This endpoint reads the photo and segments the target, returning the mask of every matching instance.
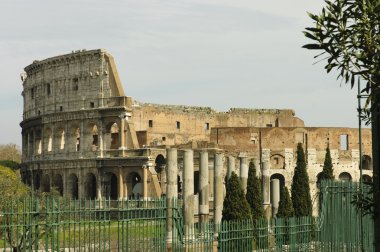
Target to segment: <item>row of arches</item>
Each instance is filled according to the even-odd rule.
[[[285,169],[285,158],[283,155],[279,154],[275,154],[270,157],[271,168],[274,169]],[[372,170],[372,158],[368,155],[363,155],[361,160],[362,164],[362,169],[365,170]]]
[[[43,174],[42,176],[38,173],[34,175],[33,181],[34,189],[39,190],[42,192],[51,192],[54,188],[62,197],[64,195],[73,199],[78,199],[81,190],[81,197],[89,199],[94,199],[98,198],[98,190],[100,190],[100,196],[114,200],[118,199],[119,195],[118,189],[119,187],[119,182],[116,175],[112,172],[104,172],[99,178],[90,172],[84,176],[83,185],[80,190],[80,185],[78,176],[74,173],[70,173],[65,184],[62,174],[54,174],[52,177],[48,174]],[[126,180],[131,190],[129,197],[134,198],[142,197],[142,183],[141,177],[137,172],[133,172],[126,176]]]
[[[87,126],[83,127],[78,123],[74,123],[66,127],[62,126],[50,127],[46,127],[43,129],[32,129],[26,130],[23,134],[23,152],[29,155],[37,154],[38,155],[44,152],[48,153],[56,151],[62,151],[67,150],[73,152],[78,152],[82,150],[87,150],[94,151],[98,149],[101,143],[104,149],[118,149],[122,141],[120,139],[121,136],[120,131],[121,131],[120,122],[116,120],[111,120],[105,124],[103,129],[98,123],[88,123]]]
[[[280,182],[280,186],[282,189],[285,185],[285,178],[282,174],[276,173],[270,176],[270,180],[274,179],[278,179]],[[350,173],[346,172],[339,173],[338,180],[343,181],[352,181],[352,177]],[[372,178],[370,175],[364,174],[362,177],[363,181],[368,183],[372,182]],[[317,184],[319,184],[321,180],[321,174],[320,172],[317,176]]]

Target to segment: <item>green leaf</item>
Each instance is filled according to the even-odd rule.
[[[322,45],[316,44],[307,44],[301,47],[304,48],[311,50],[317,50],[324,49],[320,46]]]

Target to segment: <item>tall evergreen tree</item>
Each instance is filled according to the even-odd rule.
[[[261,181],[256,175],[256,168],[252,160],[249,165],[249,169],[247,185],[247,190],[246,199],[248,202],[250,206],[252,214],[252,218],[256,220],[262,218],[263,218],[264,214],[263,205],[262,190],[261,185]]]
[[[289,193],[288,188],[284,186],[284,187],[281,188],[280,197],[279,208],[276,217],[281,218],[286,218],[293,217],[294,215],[294,210]]]
[[[329,145],[328,145],[326,149],[325,159],[323,169],[318,179],[334,179],[333,170],[333,166],[330,152]]]
[[[239,179],[237,175],[233,172],[230,178],[228,179],[226,189],[226,196],[223,203],[222,219],[223,221],[228,220],[245,220],[251,218],[251,211],[248,203],[246,199]]]
[[[296,217],[305,216],[311,216],[312,212],[312,204],[311,200],[309,184],[309,180],[307,172],[304,151],[300,142],[297,146],[297,164],[295,168],[292,184],[291,193],[292,200],[294,211]]]

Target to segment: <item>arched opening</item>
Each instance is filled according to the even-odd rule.
[[[63,180],[61,175],[59,174],[55,174],[53,178],[53,184],[54,188],[58,191],[61,196],[63,196]]]
[[[78,193],[78,177],[74,174],[70,174],[68,178],[68,194],[70,197],[74,199],[78,199],[79,194]]]
[[[96,151],[98,149],[99,141],[99,137],[97,125],[93,124],[94,125],[91,125],[90,133],[92,137],[91,142],[92,140],[91,145],[91,149],[92,151]]]
[[[362,181],[365,183],[372,183],[372,177],[368,175],[364,174],[363,176],[362,174]]]
[[[271,164],[271,168],[274,169],[284,169],[285,167],[285,160],[284,156],[283,156],[279,154],[275,154],[271,156],[270,160]]]
[[[270,180],[275,179],[279,179],[280,183],[280,189],[282,189],[285,185],[285,178],[282,174],[276,173],[272,175],[271,174]]]
[[[342,172],[339,176],[339,180],[344,181],[350,181],[352,180],[352,176],[347,172]]]
[[[63,130],[62,128],[58,130],[57,137],[59,140],[59,150],[64,150],[65,146],[65,133],[64,128]]]
[[[48,127],[45,131],[45,144],[47,145],[45,145],[47,149],[47,152],[51,152],[52,150],[53,141],[52,130],[49,128]]]
[[[371,157],[367,155],[363,155],[362,158],[362,169],[365,170],[372,170],[372,162]]]
[[[42,177],[41,186],[41,191],[44,192],[50,192],[50,176],[48,174],[44,174]]]
[[[112,200],[117,200],[118,196],[118,192],[117,187],[118,189],[118,183],[117,178],[115,174],[111,172],[107,172],[104,176],[103,187],[104,196]]]
[[[42,154],[42,138],[41,140],[42,135],[41,130],[38,130],[36,131],[35,142],[37,150],[37,154]]]
[[[163,155],[160,154],[156,157],[155,162],[155,171],[156,171],[159,182],[159,183],[162,189],[162,182],[166,182],[163,180],[166,180],[165,175],[166,161]]]
[[[139,174],[135,172],[131,172],[127,177],[127,181],[129,189],[127,190],[131,192],[129,195],[131,198],[140,198],[143,194],[143,189],[142,180]]]
[[[39,190],[40,188],[40,177],[39,173],[38,173],[34,175],[34,188],[35,190]]]
[[[85,198],[90,199],[95,199],[96,197],[96,176],[92,173],[87,173],[85,177],[85,185],[84,183],[85,191]]]
[[[75,151],[78,152],[80,151],[80,130],[81,129],[77,128],[76,127],[74,135],[75,139]]]
[[[119,125],[118,127],[117,123],[113,123],[110,129],[110,134],[111,138],[110,149],[118,149],[119,147]]]

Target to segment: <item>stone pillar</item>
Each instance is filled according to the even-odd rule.
[[[256,177],[260,178],[261,176],[261,170],[260,163],[259,159],[254,159],[254,161],[253,161],[255,166],[256,172]]]
[[[262,184],[263,196],[263,200],[264,214],[267,219],[270,219],[271,217],[271,213],[270,194],[270,184],[269,167],[269,163],[270,162],[266,161],[263,163],[262,178]]]
[[[100,200],[98,201],[102,200],[102,187],[101,183],[102,179],[100,174],[98,174],[98,176],[96,180],[96,184],[97,196],[97,200]]]
[[[241,156],[240,159],[240,176],[242,187],[244,191],[245,193],[247,189],[248,171],[248,158],[245,156]]]
[[[124,176],[123,178],[123,199],[126,200],[128,199],[128,193],[127,182]]]
[[[125,149],[125,118],[124,120],[125,115],[123,114],[122,114],[119,116],[120,120],[120,128],[119,133],[120,131],[119,138],[119,145],[120,143],[119,149]]]
[[[162,193],[166,195],[167,185],[166,170],[167,169],[165,165],[162,165],[162,169],[160,174],[161,176],[161,189]]]
[[[270,194],[272,207],[272,216],[275,217],[278,211],[280,198],[280,183],[279,179],[272,179],[270,183],[271,190]]]
[[[102,157],[103,157],[103,148],[104,150],[103,141],[103,136],[104,138],[103,131],[103,122],[101,121],[99,121],[98,138],[99,136],[99,156]]]
[[[199,178],[199,221],[201,225],[206,223],[208,222],[209,210],[209,186],[208,179],[209,175],[208,164],[208,153],[205,149],[200,152],[200,164],[199,171],[200,169]]]
[[[186,238],[190,239],[193,234],[194,224],[194,171],[193,154],[193,150],[189,149],[183,151],[183,199],[184,233]]]
[[[120,167],[119,166],[118,171],[118,198],[120,201],[123,200],[124,193],[123,191],[124,187],[123,183],[124,184],[122,172],[122,168]]]
[[[84,123],[82,120],[80,123],[80,135],[79,146],[80,144],[79,152],[80,157],[83,157],[84,149],[85,151],[84,145],[85,141],[83,140],[85,140]]]
[[[166,218],[167,226],[167,248],[170,252],[172,247],[173,231],[173,206],[176,202],[178,196],[177,187],[177,176],[178,172],[177,157],[177,149],[173,148],[169,148],[166,150],[167,154],[167,164],[166,168],[167,186],[166,194],[167,220]]]
[[[235,158],[232,156],[228,156],[228,161],[227,166],[228,164],[227,171],[227,178],[228,180],[231,176],[232,172],[235,172]]]
[[[223,169],[223,154],[219,153],[216,153],[214,157],[214,238],[216,239],[218,236],[218,230],[222,219],[223,201],[223,179],[222,175]]]
[[[144,165],[143,168],[143,199],[147,199],[148,197],[148,168],[149,170],[148,166]]]

